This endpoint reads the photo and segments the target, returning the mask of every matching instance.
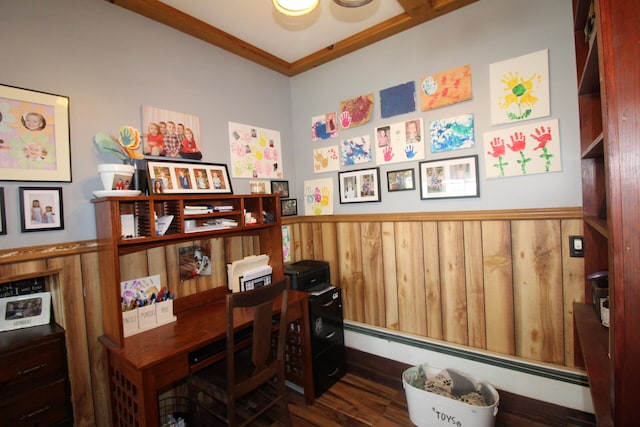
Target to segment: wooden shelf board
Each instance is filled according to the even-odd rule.
[[[589,145],[584,151],[583,149],[582,157],[583,159],[594,158],[604,158],[604,137],[602,131]]]
[[[600,323],[592,305],[588,304],[574,303],[574,321],[589,380],[591,395],[598,426],[603,427],[613,426],[610,395],[611,386],[610,379],[610,360],[608,355],[609,347],[609,330]]]
[[[608,234],[607,221],[594,216],[585,216],[584,219],[585,224],[588,225],[597,231],[606,238],[608,238]]]

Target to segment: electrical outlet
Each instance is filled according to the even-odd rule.
[[[584,236],[569,236],[570,254],[571,257],[584,257]]]

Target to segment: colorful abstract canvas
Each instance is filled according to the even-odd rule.
[[[309,216],[320,215],[333,215],[333,178],[323,178],[325,179],[308,180],[304,181],[304,197],[305,215]]]
[[[340,129],[347,129],[362,125],[370,120],[371,118],[374,102],[374,94],[370,93],[340,102],[338,114],[339,114],[339,123]]]
[[[406,83],[385,89],[380,91],[381,118],[387,118],[398,115],[414,112],[416,108],[415,93],[415,82],[411,81]]]
[[[340,162],[339,155],[339,151],[338,144],[334,146],[324,147],[317,148],[313,150],[314,164],[314,172],[317,173],[335,171],[339,170]]]
[[[376,138],[375,142],[376,162],[379,165],[411,161],[424,159],[425,154],[424,149],[424,134],[423,119],[412,119],[406,121],[380,127],[376,128]]]
[[[421,105],[422,111],[430,110],[471,99],[472,94],[471,69],[471,65],[467,65],[455,68],[423,77],[420,82]]]
[[[490,85],[491,123],[495,125],[550,116],[549,74],[548,59],[548,49],[539,51],[496,63],[490,64]]]
[[[367,163],[372,161],[372,156],[371,141],[370,134],[342,140],[341,145],[341,164],[344,166],[348,166],[358,164]]]
[[[237,123],[229,122],[229,141],[230,145],[232,177],[241,178],[261,178],[274,179],[283,177],[283,169],[281,151],[280,132]]]
[[[338,133],[338,126],[336,118],[336,112],[332,112],[320,116],[316,116],[312,118],[312,140],[317,141],[326,139],[336,137]]]
[[[431,152],[435,153],[475,147],[474,126],[474,118],[473,114],[466,114],[458,116],[444,119],[434,120],[430,125]]]
[[[523,124],[517,126],[484,133],[485,171],[487,178],[497,178],[519,176],[561,171],[562,167],[558,119],[553,119],[542,122]]]

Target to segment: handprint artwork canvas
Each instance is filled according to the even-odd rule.
[[[339,156],[339,149],[337,145],[334,146],[322,147],[313,150],[314,164],[314,172],[317,173],[335,171],[339,170],[340,165]]]
[[[237,123],[229,122],[228,127],[231,158],[231,172],[233,178],[252,178],[283,179],[283,170],[281,150],[280,132]]]
[[[380,165],[420,160],[424,159],[425,154],[424,133],[423,119],[413,119],[376,128],[375,141],[376,163]]]
[[[489,132],[483,134],[485,158],[485,172],[487,178],[501,178],[562,171],[562,167],[558,119],[553,119],[545,121],[521,125]]]

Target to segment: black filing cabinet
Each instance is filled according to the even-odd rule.
[[[343,317],[341,293],[341,288],[329,287],[324,292],[315,292],[309,296],[309,310],[313,360],[314,388],[315,396],[318,397],[334,384],[346,373],[345,360],[345,351],[343,325]]]

